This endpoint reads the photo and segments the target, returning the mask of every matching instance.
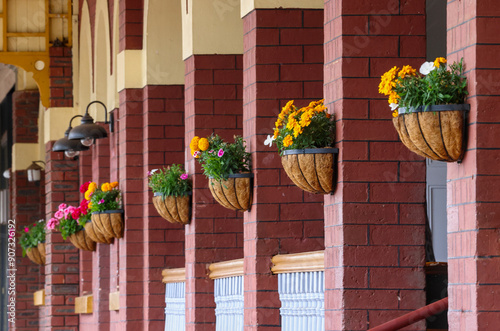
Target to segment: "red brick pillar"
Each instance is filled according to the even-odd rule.
[[[143,320],[144,312],[144,283],[144,270],[146,263],[144,256],[144,245],[143,241],[144,231],[143,199],[144,189],[143,182],[145,176],[142,163],[143,153],[143,136],[136,134],[143,129],[143,104],[142,89],[125,89],[120,92],[120,108],[117,128],[118,138],[119,186],[122,192],[125,226],[124,237],[118,240],[118,250],[112,249],[112,263],[117,269],[112,269],[110,273],[118,273],[118,283],[120,294],[120,311],[110,313],[112,323],[115,323],[117,329],[127,331],[144,330],[144,324]]]
[[[448,1],[447,40],[448,62],[458,61],[463,57],[467,74],[469,95],[467,102],[471,105],[469,117],[467,150],[462,164],[448,164],[448,287],[449,299],[448,322],[451,330],[495,330],[499,328],[500,313],[498,297],[500,293],[500,280],[498,276],[500,265],[498,224],[498,214],[500,206],[498,196],[499,171],[496,162],[500,157],[500,147],[498,143],[500,135],[500,118],[494,110],[500,99],[500,74],[495,50],[500,46],[500,35],[497,28],[500,24],[498,3],[494,2],[474,0],[475,1]]]
[[[89,251],[79,250],[79,279],[80,277],[79,295],[86,295],[92,293],[92,273],[93,269],[92,258],[92,252]],[[92,155],[90,151],[81,152],[78,158],[79,178],[79,186],[87,182],[92,180]],[[87,315],[80,315],[79,326],[81,331],[90,324]],[[83,194],[80,194],[80,202],[83,198]],[[95,326],[91,325],[89,326],[93,327]]]
[[[70,47],[60,46],[50,47],[50,102],[51,107],[73,107],[73,98],[72,61],[72,52]]]
[[[69,330],[78,330],[79,318],[74,313],[74,299],[79,293],[79,252],[69,241],[64,241],[58,231],[48,231],[46,236],[47,252],[45,269],[46,279],[45,285],[46,294],[45,305],[42,309],[42,317],[40,323],[40,330],[46,331]],[[46,183],[45,187],[46,193],[46,219],[51,218],[61,202],[70,205],[75,205],[79,203],[79,186],[78,161],[64,157],[64,153],[52,152],[53,141],[46,143]]]
[[[114,109],[113,113],[115,120],[115,125],[114,130],[115,132],[108,137],[110,146],[110,181],[120,181],[119,175],[120,171],[119,164],[119,150],[118,150],[120,135],[119,125],[116,119],[119,118],[119,109]],[[114,292],[119,291],[119,250],[120,244],[115,244],[110,246],[110,251],[109,272],[110,282],[109,286],[110,292]],[[110,329],[115,331],[118,327],[119,329],[120,317],[119,311],[110,311]]]
[[[109,296],[110,288],[110,245],[102,244],[96,244],[96,251],[91,252],[80,251],[80,257],[87,257],[90,252],[90,267],[86,261],[85,265],[88,269],[84,270],[80,270],[80,274],[90,275],[91,283],[90,289],[80,293],[80,295],[93,294],[93,313],[90,315],[84,314],[80,316],[80,331],[87,330],[94,330],[105,331],[109,330],[110,326]],[[108,137],[103,139],[97,139],[89,152],[82,152],[85,154],[90,154],[92,171],[90,180],[94,181],[99,185],[110,180],[110,145]],[[105,128],[110,136],[108,125],[101,123],[97,123]],[[80,202],[84,195],[80,194]],[[113,245],[117,245],[116,239]]]
[[[320,250],[324,248],[323,228],[322,197],[305,192],[294,185],[287,176],[281,164],[280,156],[276,149],[263,145],[266,137],[273,134],[274,124],[281,109],[289,100],[295,100],[295,105],[304,106],[313,100],[322,99],[323,65],[323,9],[255,9],[244,17],[244,137],[249,142],[255,175],[254,184],[254,198],[251,211],[245,214],[244,222],[245,288],[245,330],[271,329],[276,330],[280,329],[280,321],[277,277],[270,273],[272,255]]]
[[[222,207],[213,198],[208,187],[208,181],[202,172],[201,167],[189,152],[189,143],[194,136],[205,137],[214,132],[227,141],[233,142],[233,135],[242,135],[242,55],[193,55],[185,60],[186,68],[185,93],[185,127],[186,167],[193,176],[193,206],[191,223],[185,227],[186,306],[186,330],[215,330],[215,305],[213,296],[214,284],[207,276],[207,268],[210,263],[234,259],[243,258],[242,225],[242,214]]]
[[[152,202],[153,193],[148,185],[147,171],[164,167],[174,163],[184,164],[184,87],[180,85],[147,85],[143,91],[143,127],[142,131],[143,147],[143,208],[144,244],[144,255],[148,257],[144,275],[146,284],[145,291],[144,306],[148,308],[144,310],[145,330],[159,330],[164,328],[164,318],[157,318],[165,314],[165,285],[160,281],[162,268],[184,268],[184,226],[177,224],[172,224],[160,217]]]
[[[33,293],[38,290],[43,289],[45,280],[44,273],[44,267],[35,264],[26,257],[22,257],[22,248],[17,243],[16,260],[16,323],[9,325],[11,330],[31,330],[38,327],[39,309],[33,305]],[[28,182],[26,169],[17,169],[11,175],[10,183],[11,189],[11,200],[12,204],[11,215],[12,219],[16,221],[16,231],[21,231],[26,226],[31,225],[44,217],[45,192],[44,187],[45,182],[43,172],[39,182]],[[36,144],[38,140],[39,94],[37,90],[25,90],[13,92],[12,99],[13,144],[21,143]]]
[[[325,196],[325,308],[326,330],[365,330],[425,305],[424,248],[425,234],[425,162],[409,152],[398,139],[387,100],[377,93],[381,75],[392,67],[409,64],[418,69],[425,58],[425,1],[361,1],[357,2],[325,0],[325,103],[338,121],[336,139],[340,152],[338,166],[338,186],[334,196]],[[419,322],[412,327],[425,330],[425,322]]]

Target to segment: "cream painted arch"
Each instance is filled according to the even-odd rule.
[[[95,27],[94,36],[94,80],[92,97],[92,101],[97,100],[101,101],[105,104],[109,112],[110,108],[108,97],[108,79],[110,75],[110,59],[111,50],[109,29],[110,29],[108,10],[108,4],[107,0],[97,0],[96,5]],[[94,104],[89,111],[92,117],[97,121],[103,122],[105,120],[105,116],[100,106],[94,107]]]
[[[77,107],[79,108],[81,114],[83,114],[87,105],[91,102],[92,82],[92,66],[91,61],[92,57],[91,44],[91,31],[89,11],[87,1],[84,0],[82,7],[80,28],[79,57],[79,69],[78,67],[79,75],[79,88],[77,92],[79,95]]]
[[[112,43],[112,52],[111,56],[113,60],[110,69],[110,75],[108,79],[108,103],[110,111],[114,109],[119,108],[119,95],[117,87],[117,57],[119,50],[119,0],[114,0],[113,13]]]
[[[184,84],[184,62],[182,56],[182,22],[181,1],[151,0],[144,0],[144,25],[143,53],[142,57],[143,69],[142,75],[143,85],[180,85]]]

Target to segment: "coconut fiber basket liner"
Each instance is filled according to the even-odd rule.
[[[46,258],[46,246],[45,242],[42,242],[37,245],[38,250],[42,258],[43,264],[45,264]]]
[[[335,163],[338,152],[338,148],[319,148],[315,149],[300,149],[284,150],[282,158],[282,164],[289,178],[300,188],[308,192],[319,194],[329,194],[334,192],[336,184],[336,180]]]
[[[399,109],[400,113],[398,117],[393,118],[393,122],[401,140],[405,146],[413,152],[419,155],[433,160],[451,162],[461,161],[464,154],[466,143],[466,130],[467,112],[471,106],[467,104],[461,104],[457,105],[437,105],[427,106],[423,112],[423,107],[419,107],[406,113],[404,109]]]
[[[94,230],[100,231],[103,236],[110,238],[122,238],[123,234],[124,227],[123,216],[123,210],[110,210],[102,212],[96,212],[92,213],[91,219],[94,224]]]
[[[103,235],[97,228],[91,219],[90,221],[87,221],[84,228],[85,228],[86,233],[94,242],[98,243],[111,244],[114,238]]]
[[[189,195],[185,196],[167,196],[164,198],[160,193],[155,193],[153,199],[153,203],[157,211],[163,218],[171,223],[188,224],[190,220],[191,202],[191,198]]]
[[[26,254],[31,261],[36,264],[43,265],[45,264],[45,256],[43,256],[41,255],[39,250],[38,247],[27,248]]]
[[[220,204],[226,208],[234,210],[245,211],[250,209],[252,202],[252,184],[253,174],[247,173],[243,173],[239,174],[235,174],[229,175],[229,179],[218,181],[212,178],[209,179],[209,188],[215,200]]]
[[[87,251],[95,251],[96,249],[96,242],[92,240],[85,230],[86,229],[84,229],[70,235],[69,238],[70,241],[76,248],[81,249]]]

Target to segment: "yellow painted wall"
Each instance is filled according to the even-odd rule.
[[[188,7],[186,10],[186,2],[182,1],[183,54],[184,59],[194,54],[239,54],[243,53],[243,24],[240,15],[240,2],[235,0],[217,1],[193,0],[188,2]]]
[[[241,0],[241,17],[243,17],[253,10],[257,8],[312,8],[310,9],[319,8],[324,8],[324,0]],[[230,0],[229,0],[228,3],[235,2]]]
[[[145,52],[142,57],[143,65],[148,70],[143,70],[143,85],[161,85],[184,84],[184,65],[182,55],[182,36],[181,1],[146,0],[144,14],[144,39],[143,48]]]

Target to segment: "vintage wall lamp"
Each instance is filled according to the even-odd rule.
[[[68,138],[69,134],[72,129],[72,120],[78,117],[84,117],[81,115],[76,115],[71,118],[68,129],[65,132],[64,137],[56,141],[53,146],[52,151],[57,152],[64,152],[67,157],[73,157],[79,155],[80,151],[84,151],[90,148],[82,145],[80,141],[76,140],[69,140]]]
[[[38,161],[32,161],[32,164],[26,169],[27,171],[28,182],[35,182],[40,181],[41,175],[41,170],[44,169],[37,164],[38,163],[43,163],[44,167],[45,166],[45,162],[40,160]]]
[[[81,120],[81,124],[70,131],[68,138],[70,140],[80,140],[81,144],[85,146],[90,146],[94,143],[95,139],[107,138],[107,133],[105,129],[101,126],[95,124],[93,119],[88,113],[89,108],[92,104],[97,103],[104,107],[105,115],[105,120],[104,124],[109,124],[110,132],[114,132],[114,126],[113,115],[114,114],[110,113],[110,122],[107,117],[108,113],[105,105],[100,101],[94,101],[89,103],[87,107],[84,115]]]

